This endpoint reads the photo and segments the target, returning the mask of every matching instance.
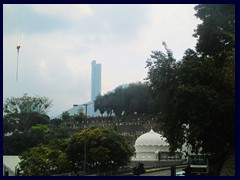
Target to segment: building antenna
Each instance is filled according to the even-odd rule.
[[[16,76],[16,81],[18,81],[18,69],[19,55],[19,50],[21,46],[20,47],[21,35],[21,23],[22,25],[21,20],[21,14],[20,3],[18,6],[18,18],[17,33],[17,48],[16,46],[17,52],[17,61]]]

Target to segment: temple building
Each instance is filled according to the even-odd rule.
[[[132,157],[132,162],[140,162],[140,161],[145,163],[157,162],[159,165],[164,163],[165,164],[169,164],[169,162],[174,162],[181,161],[181,153],[179,152],[170,152],[169,147],[167,140],[164,136],[160,134],[155,132],[152,129],[148,132],[143,134],[137,138],[134,145],[135,149],[135,155],[136,156]]]

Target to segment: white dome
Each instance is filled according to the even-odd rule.
[[[135,142],[135,146],[153,145],[162,146],[166,146],[170,145],[166,142],[166,138],[162,136],[162,135],[155,132],[151,129],[150,131],[144,134],[137,138]]]

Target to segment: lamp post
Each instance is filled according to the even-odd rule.
[[[86,134],[86,127],[85,123],[86,125],[87,113],[87,109],[88,105],[92,104],[94,103],[89,103],[87,104],[83,104],[85,107],[85,112],[84,125],[83,130],[84,128],[84,177],[86,174],[86,161],[87,157],[86,150],[86,137],[87,139]],[[74,104],[73,106],[75,107],[79,105]]]
[[[86,157],[87,159],[86,154],[86,131],[85,127],[86,129],[85,125],[87,117],[87,108],[88,104],[83,104],[85,107],[85,111],[84,126],[84,137],[85,135],[84,140],[85,138],[84,143],[84,175],[86,175]]]

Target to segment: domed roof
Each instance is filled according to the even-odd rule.
[[[156,145],[160,146],[160,145],[164,146],[168,146],[169,145],[166,141],[166,138],[162,136],[162,135],[155,132],[151,129],[150,131],[142,135],[136,139],[135,144],[135,145],[139,146],[148,145]]]

